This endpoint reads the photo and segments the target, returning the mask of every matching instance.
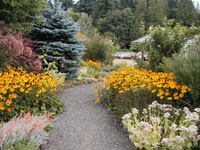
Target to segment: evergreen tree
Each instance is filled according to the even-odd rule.
[[[98,22],[98,28],[101,33],[109,32],[113,33],[116,37],[120,39],[120,43],[119,43],[122,47],[126,47],[126,49],[129,45],[131,40],[130,37],[130,33],[132,23],[133,25],[134,19],[133,14],[129,8],[127,8],[123,10],[114,10],[109,12],[105,17],[100,19]]]
[[[31,29],[32,23],[32,22],[34,19],[35,15],[39,15],[41,11],[41,8],[45,6],[46,2],[46,0],[7,0],[0,0],[0,21],[3,21],[6,25],[6,26],[10,25],[16,29],[22,29],[27,30]]]
[[[75,9],[76,12],[82,12],[86,13],[90,16],[91,15],[93,15],[95,4],[96,6],[96,0],[79,0],[76,4],[74,9]]]
[[[191,26],[192,24],[197,22],[197,12],[192,1],[193,0],[180,0],[180,1],[177,12],[177,21],[181,23],[183,25],[187,26]]]
[[[136,9],[134,13],[135,17],[135,21],[131,28],[130,37],[131,40],[134,40],[143,36],[144,36],[146,24],[145,18],[146,20],[147,5],[147,1],[145,0],[139,0],[137,4]]]
[[[97,0],[95,7],[95,12],[94,10],[95,16],[93,18],[94,24],[96,24],[97,20],[101,18],[104,18],[108,12],[114,10],[115,8],[115,0]]]
[[[147,16],[147,21],[148,23],[147,27],[152,26],[150,25],[155,25],[162,24],[163,20],[163,18],[167,16],[168,7],[168,3],[167,0],[150,0],[150,5],[148,9]]]
[[[121,8],[124,9],[125,8],[129,8],[133,11],[135,11],[137,3],[138,0],[121,0]]]
[[[89,37],[91,37],[94,33],[94,28],[92,24],[92,20],[93,22],[92,18],[85,13],[81,13],[80,16],[80,17],[77,22],[78,24],[79,22],[80,28],[80,32]]]
[[[168,19],[175,19],[176,18],[176,14],[178,6],[178,0],[168,0],[168,5],[169,9],[168,14]]]
[[[45,23],[41,24],[35,24],[33,27],[31,35],[32,39],[36,42],[33,43],[36,45],[35,50],[37,52],[40,54],[46,54],[45,57],[48,62],[53,62],[55,61],[59,71],[67,74],[67,78],[75,78],[77,75],[77,73],[79,65],[80,57],[84,48],[81,40],[75,39],[75,36],[78,31],[79,33],[79,28],[77,24],[73,22],[66,17],[69,13],[69,12],[64,11],[61,7],[61,3],[56,3],[56,5],[52,5],[52,8],[48,8],[43,11],[44,18]]]
[[[147,4],[146,0],[139,0],[137,4],[136,9],[134,13],[136,17],[136,20],[138,20],[138,22],[143,21],[144,23],[145,19],[145,18],[147,10]]]
[[[62,8],[63,6],[65,10],[69,9],[69,8],[73,7],[73,2],[74,4],[73,0],[53,0],[57,3],[58,1],[61,2],[62,2]]]

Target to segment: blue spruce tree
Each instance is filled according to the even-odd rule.
[[[43,55],[45,54],[45,59],[49,62],[53,62],[55,61],[59,71],[65,73],[66,73],[68,79],[75,78],[77,77],[80,59],[83,53],[84,47],[82,43],[83,41],[75,38],[76,33],[79,32],[79,25],[74,22],[70,20],[67,16],[69,13],[69,11],[64,11],[61,6],[63,5],[60,3],[54,3],[56,4],[51,4],[51,8],[48,8],[44,10],[43,11],[44,20],[42,22],[44,23],[37,23],[33,26],[31,34],[32,41],[34,39],[35,51],[40,54]]]

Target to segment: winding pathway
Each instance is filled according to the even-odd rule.
[[[100,104],[94,104],[95,97],[92,86],[95,84],[86,84],[88,85],[83,85],[71,88],[65,90],[61,97],[62,102],[65,104],[66,110],[65,112],[55,118],[54,123],[54,127],[50,134],[50,146],[46,149],[53,150],[133,150],[133,146],[129,140],[127,134],[123,128],[119,126],[119,120],[113,115],[103,106]]]

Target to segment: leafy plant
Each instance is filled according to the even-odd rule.
[[[112,59],[111,55],[118,50],[118,48],[112,41],[112,40],[105,39],[105,38],[97,33],[94,33],[96,34],[92,37],[91,38],[90,43],[89,41],[86,45],[86,48],[85,53],[83,57],[84,60],[89,60],[102,62],[107,63],[111,63]]]
[[[199,100],[200,98],[200,68],[200,52],[199,48],[193,49],[192,47],[192,49],[188,51],[187,56],[184,55],[186,54],[177,54],[172,56],[174,57],[170,58],[164,58],[163,60],[163,64],[159,64],[161,65],[159,66],[163,71],[168,72],[173,72],[175,76],[175,80],[180,84],[184,84],[188,86],[191,90],[189,93],[188,98],[185,99],[185,102],[189,103],[191,107],[198,107],[200,104]]]
[[[0,148],[9,147],[15,146],[19,147],[19,148],[23,146],[26,147],[26,144],[31,143],[33,143],[32,147],[36,146],[38,147],[39,145],[44,144],[47,139],[48,139],[48,135],[46,131],[44,130],[46,126],[51,125],[52,125],[52,121],[49,115],[44,115],[34,116],[30,114],[32,113],[28,113],[21,116],[17,118],[16,117],[6,123],[2,122],[0,125]]]
[[[29,142],[24,140],[21,140],[21,141],[15,144],[14,145],[10,143],[5,145],[2,149],[3,150],[38,150],[38,146],[34,143]]]
[[[198,141],[200,141],[200,136],[198,132],[198,124],[200,120],[199,118],[200,112],[200,108],[195,108],[195,112],[191,112],[186,106],[183,110],[172,107],[172,105],[160,104],[156,100],[150,105],[148,107],[148,109],[143,109],[143,112],[141,113],[134,107],[130,113],[126,114],[122,117],[122,122],[127,129],[129,133],[129,137],[131,141],[135,146],[136,148],[141,149],[155,150],[153,149],[174,150],[193,149],[198,145]]]
[[[0,45],[2,52],[1,50],[0,56],[1,58],[5,58],[2,60],[4,61],[3,64],[8,64],[8,62],[10,61],[13,63],[9,63],[10,64],[9,65],[17,67],[22,67],[29,71],[40,71],[42,66],[40,61],[37,57],[37,54],[33,52],[31,46],[30,39],[24,38],[20,32],[16,33],[9,33],[5,34],[1,29],[0,31]],[[5,60],[6,55],[7,56],[7,60]]]
[[[24,111],[34,113],[42,113],[40,112],[47,113],[45,112],[59,113],[63,111],[63,105],[59,100],[59,98],[55,92],[57,90],[56,87],[61,84],[52,76],[48,72],[42,73],[36,73],[34,72],[28,73],[19,68],[17,70],[13,68],[8,68],[8,72],[0,73],[0,88],[1,86],[0,95],[0,121],[7,121],[16,115],[20,114],[21,111]]]
[[[161,63],[162,63],[162,58],[165,57],[170,57],[175,53],[179,53],[185,42],[185,38],[184,36],[187,29],[186,28],[179,25],[176,25],[176,26],[172,28],[171,26],[163,27],[158,26],[158,27],[152,29],[151,32],[152,41],[150,41],[151,48],[149,52],[150,62],[151,69],[155,71],[158,64]]]

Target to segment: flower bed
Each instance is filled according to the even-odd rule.
[[[146,89],[157,96],[158,98],[168,100],[176,100],[181,99],[184,95],[186,93],[191,90],[185,85],[178,85],[174,79],[173,73],[165,73],[159,72],[159,73],[151,71],[152,70],[148,71],[144,69],[140,69],[132,67],[125,67],[117,71],[112,71],[108,78],[103,80],[99,82],[99,85],[95,91],[96,94],[97,92],[97,97],[98,97],[96,102],[98,102],[101,100],[99,99],[102,95],[102,93],[101,93],[104,89],[109,90],[113,90],[118,93],[124,93],[127,91],[131,91],[135,92],[139,89]]]
[[[133,108],[131,113],[126,114],[122,117],[122,121],[124,125],[127,129],[129,133],[129,137],[132,143],[139,149],[143,149],[152,150],[156,149],[171,150],[180,150],[187,149],[189,150],[193,148],[198,145],[198,141],[200,141],[200,136],[198,133],[198,128],[197,126],[200,120],[199,117],[200,112],[200,108],[195,108],[195,112],[191,112],[186,106],[183,110],[181,109],[177,109],[169,105],[164,104],[160,104],[155,101],[150,105],[149,105],[148,109],[143,109],[143,111],[140,115],[139,112],[136,108]]]
[[[60,84],[56,79],[47,72],[43,73],[30,72],[30,73],[24,71],[20,68],[17,69],[8,67],[8,71],[0,74],[0,121],[7,121],[13,117],[25,111],[28,112],[37,113],[41,113],[41,112],[45,113],[47,112],[58,113],[63,111],[63,104],[60,103],[58,97],[55,92],[56,91],[56,87]]]
[[[22,146],[31,148],[36,150],[40,145],[45,143],[45,142],[48,138],[48,134],[45,130],[45,127],[52,126],[52,121],[49,115],[44,115],[34,116],[30,113],[27,114],[23,116],[22,114],[20,117],[11,119],[9,122],[0,124],[0,149],[7,150],[13,149],[17,148],[14,146],[21,146],[21,149],[23,149]],[[22,144],[23,141],[23,146]]]

